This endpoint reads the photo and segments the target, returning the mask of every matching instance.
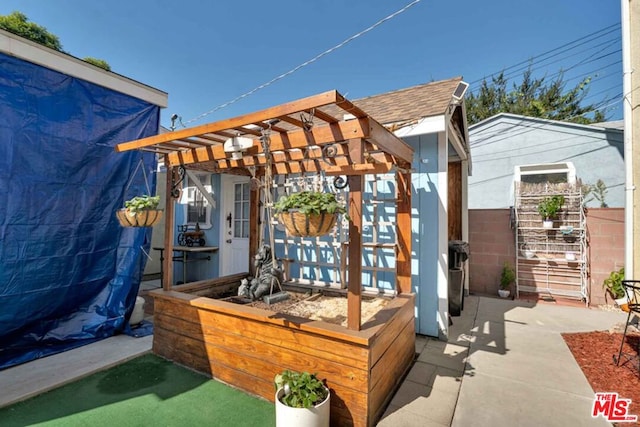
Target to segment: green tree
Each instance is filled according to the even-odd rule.
[[[104,60],[91,57],[87,57],[83,58],[84,61],[101,68],[107,71],[111,71],[110,65],[105,61]]]
[[[26,15],[18,11],[15,11],[8,15],[0,15],[0,28],[7,31],[58,51],[63,51],[61,43],[58,37],[51,33],[44,27],[32,22],[28,22],[28,19]]]
[[[503,112],[548,119],[586,124],[603,121],[605,112],[594,104],[582,105],[587,94],[590,77],[584,79],[573,88],[567,90],[562,71],[552,82],[545,81],[545,77],[534,78],[530,67],[524,73],[520,84],[513,83],[509,91],[509,80],[505,77],[503,72],[492,78],[490,84],[485,78],[478,91],[467,96],[466,101],[468,123],[473,124],[499,113]]]
[[[8,15],[0,15],[0,29],[7,31],[60,52],[64,52],[62,45],[58,37],[50,32],[44,27],[29,21],[26,15],[18,11],[15,11]],[[83,60],[111,72],[111,66],[104,60],[91,57],[87,57]]]

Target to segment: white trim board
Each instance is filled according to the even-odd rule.
[[[168,95],[164,92],[115,73],[109,72],[70,55],[51,49],[0,29],[0,52],[59,72],[145,101],[163,108],[168,106]]]
[[[402,138],[412,136],[422,135],[436,133],[445,131],[446,127],[445,118],[444,114],[438,116],[426,117],[420,120],[414,125],[404,127],[394,132],[395,136]]]
[[[437,238],[438,248],[437,290],[438,300],[438,326],[441,339],[447,339],[449,333],[448,288],[448,180],[448,136],[445,131],[438,134],[438,157],[437,192],[440,203],[438,209],[438,234]]]

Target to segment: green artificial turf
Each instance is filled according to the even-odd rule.
[[[275,426],[275,411],[272,403],[253,397],[202,375],[179,366],[153,355],[149,354],[22,402],[0,409],[0,427],[33,425],[54,426],[128,427],[139,426]]]

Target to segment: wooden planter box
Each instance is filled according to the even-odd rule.
[[[338,325],[296,317],[201,296],[209,286],[228,286],[228,280],[220,279],[205,283],[178,286],[171,291],[158,290],[151,293],[155,304],[153,350],[156,354],[204,373],[240,389],[273,402],[274,398],[273,376],[285,369],[317,373],[319,378],[325,378],[332,392],[331,407],[331,425],[373,426],[378,421],[394,391],[413,362],[415,350],[414,309],[414,294],[399,295],[356,332]]]

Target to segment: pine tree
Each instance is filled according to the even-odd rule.
[[[503,112],[533,117],[586,124],[604,121],[605,111],[597,108],[595,104],[582,105],[587,93],[591,80],[589,76],[572,88],[566,91],[563,72],[559,73],[555,80],[546,83],[545,77],[533,78],[531,68],[524,72],[520,85],[513,82],[512,89],[508,90],[508,81],[503,72],[491,78],[491,84],[484,79],[477,93],[468,95],[466,99],[467,115],[469,124],[473,124],[499,113]]]

